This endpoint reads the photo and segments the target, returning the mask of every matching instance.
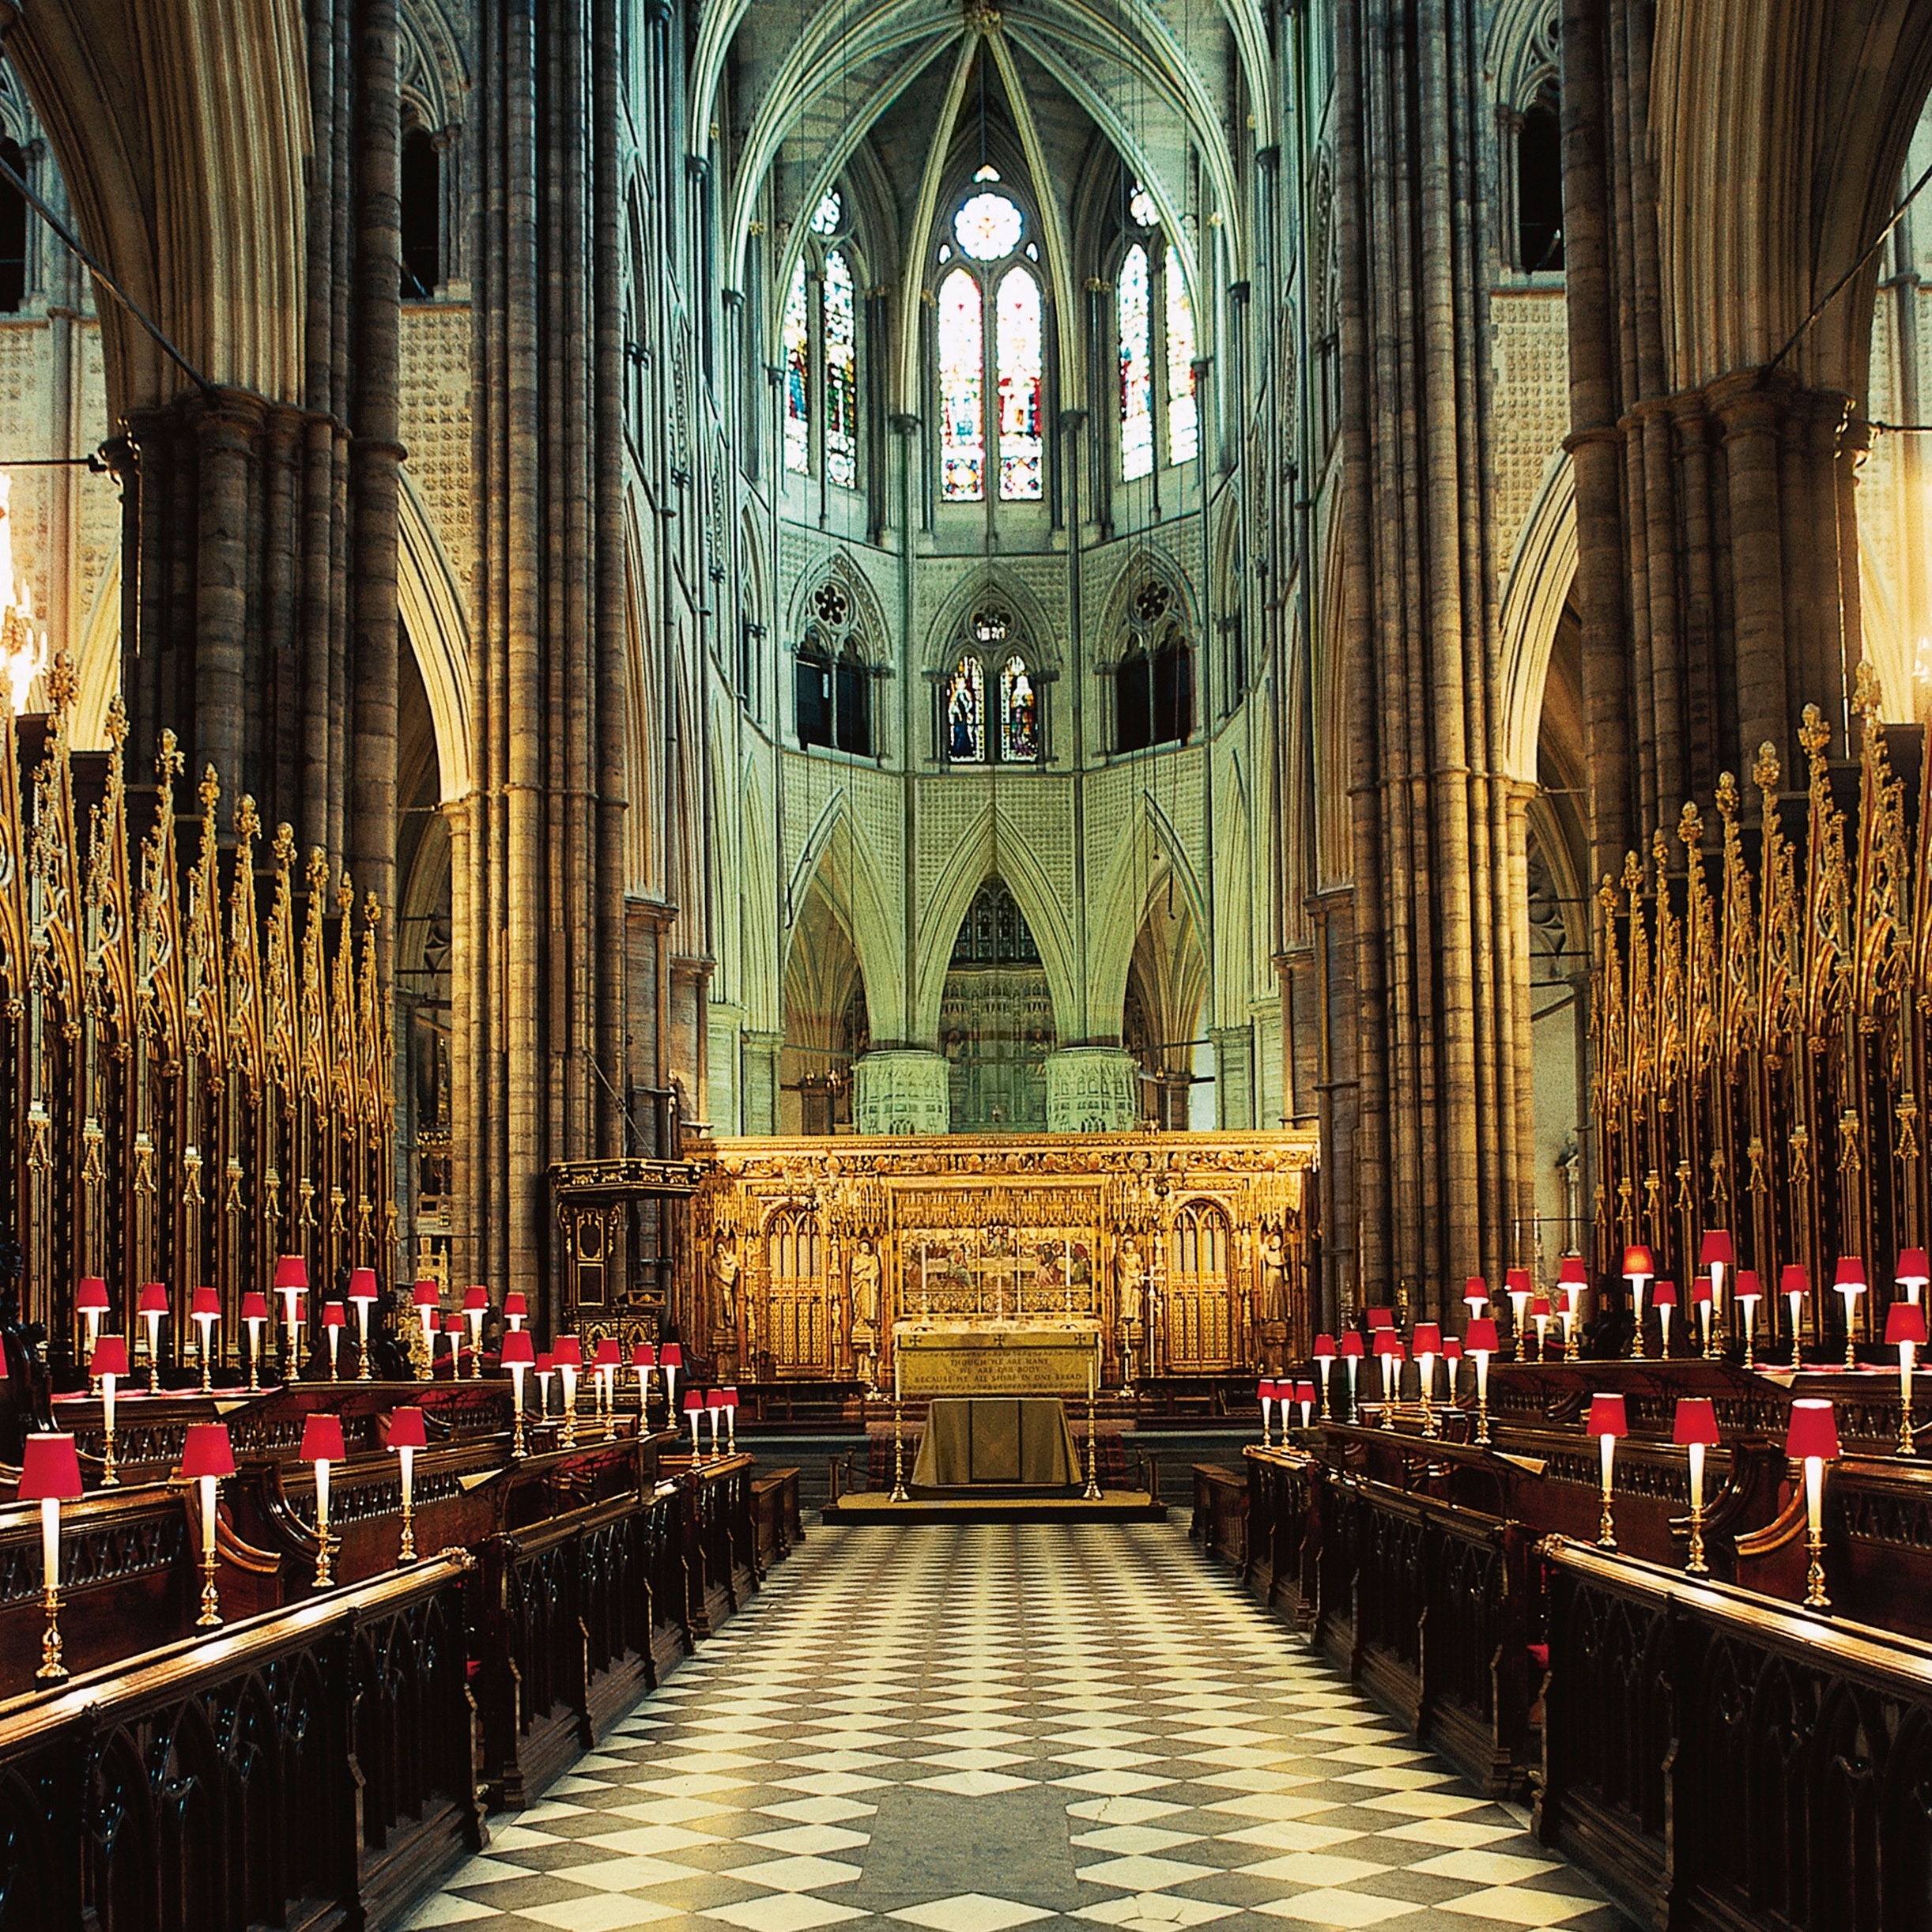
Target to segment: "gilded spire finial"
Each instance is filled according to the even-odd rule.
[[[238,802],[235,814],[235,830],[238,842],[250,843],[259,836],[261,827],[258,809],[252,795],[243,794]]]
[[[1753,782],[1764,793],[1775,793],[1780,782],[1782,774],[1781,764],[1772,741],[1766,740],[1759,747],[1753,768]]]
[[[205,765],[203,775],[198,789],[200,799],[205,813],[212,817],[218,804],[221,795],[221,786],[215,765],[211,762]]]
[[[164,728],[160,734],[155,767],[160,784],[165,789],[170,789],[185,767],[185,757],[180,750],[178,739],[172,729]]]

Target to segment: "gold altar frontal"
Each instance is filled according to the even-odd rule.
[[[1098,1372],[1102,1341],[1101,1327],[1096,1321],[986,1321],[935,1322],[900,1321],[893,1328],[900,1391],[907,1396],[1086,1395]]]

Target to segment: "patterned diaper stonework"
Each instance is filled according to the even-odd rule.
[[[403,1923],[410,1928],[473,1925],[496,1932],[625,1932],[638,1926],[798,1932],[874,1920],[879,1931],[1004,1932],[1058,1920],[1119,1929],[1375,1927],[1390,1932],[1480,1932],[1484,1926],[1615,1932],[1623,1922],[1584,1879],[1526,1832],[1519,1814],[1490,1802],[1432,1757],[1166,1525],[818,1529],[734,1620],[528,1808],[492,1819],[490,1845]]]

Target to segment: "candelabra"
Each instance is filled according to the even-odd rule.
[[[902,1421],[902,1401],[897,1389],[896,1373],[893,1402],[894,1461],[894,1482],[889,1500],[896,1503],[908,1501],[910,1497],[904,1481],[904,1445]]]
[[[1087,1434],[1085,1454],[1086,1482],[1082,1500],[1094,1501],[1100,1500],[1101,1493],[1097,1481],[1096,1447],[1096,1413],[1094,1379],[1090,1376],[1087,1418]]]

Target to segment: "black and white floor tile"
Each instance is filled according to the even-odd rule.
[[[1584,1879],[1424,1752],[1200,1557],[1176,1527],[1036,1526],[903,1530],[818,1528],[747,1608],[531,1806],[493,1820],[490,1845],[406,1921],[410,1929],[471,1925],[494,1932],[625,1932],[642,1927],[806,1932],[873,1919],[877,1932],[1009,1932],[1055,1921],[1140,1932],[1209,1926],[1386,1928],[1386,1932],[1479,1932],[1485,1926],[1613,1932],[1621,1922]]]

